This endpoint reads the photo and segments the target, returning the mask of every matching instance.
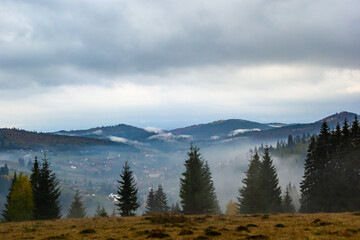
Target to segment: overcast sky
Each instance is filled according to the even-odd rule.
[[[0,0],[0,127],[16,127],[29,130],[52,131],[63,129],[80,129],[98,126],[125,123],[142,127],[151,126],[166,129],[230,118],[239,118],[262,122],[311,122],[343,110],[360,113],[360,0],[318,0],[314,1],[296,0],[202,0],[165,1],[161,0],[85,0],[81,1],[69,0],[56,1]]]

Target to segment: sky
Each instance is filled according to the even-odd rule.
[[[341,111],[360,112],[360,0],[319,0],[315,1],[293,0],[198,0],[169,1],[161,0],[64,0],[60,1],[38,0],[1,0],[0,8],[0,127],[15,127],[28,130],[49,131],[80,129],[124,123],[141,127],[153,127],[168,129],[223,119],[238,118],[261,122],[312,122]]]

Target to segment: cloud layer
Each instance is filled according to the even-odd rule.
[[[184,118],[193,121],[205,121],[210,118],[241,117],[251,117],[255,120],[285,120],[294,121],[307,111],[315,114],[326,114],[343,110],[360,111],[355,103],[359,102],[360,82],[360,27],[360,3],[356,0],[286,1],[282,0],[212,1],[183,1],[179,2],[155,0],[127,1],[123,0],[85,1],[6,1],[0,4],[0,98],[3,126],[22,126],[28,128],[53,129],[56,124],[41,127],[35,123],[42,115],[61,116],[69,122],[61,127],[79,127],[69,123],[91,118],[86,125],[124,122],[135,123],[147,122],[156,127],[172,127],[163,122]],[[295,114],[294,119],[286,118],[284,112]]]

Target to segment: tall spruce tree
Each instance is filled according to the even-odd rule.
[[[246,173],[246,177],[242,180],[243,186],[239,191],[238,204],[238,209],[239,213],[249,214],[262,212],[264,203],[263,204],[263,199],[261,189],[261,177],[260,179],[261,164],[259,156],[256,151],[250,160],[248,169]]]
[[[119,203],[116,203],[119,212],[121,216],[134,216],[136,213],[137,208],[141,205],[137,202],[138,196],[137,197],[138,190],[136,187],[136,183],[133,175],[133,171],[131,170],[129,165],[126,161],[121,174],[120,178],[117,192],[119,196],[119,198],[117,198],[118,202]]]
[[[269,152],[269,148],[266,146],[264,150],[264,154],[262,158],[260,175],[261,177],[261,188],[264,205],[263,212],[268,213],[274,213],[281,212],[282,203],[281,198],[281,188],[280,188],[276,170],[270,155]]]
[[[86,211],[82,201],[81,200],[80,193],[78,189],[77,189],[75,193],[73,202],[72,202],[68,213],[67,218],[85,218],[86,216]]]
[[[305,212],[314,212],[315,208],[312,196],[315,194],[317,182],[315,170],[315,156],[314,154],[316,143],[315,135],[310,138],[310,143],[307,151],[307,155],[305,159],[304,174],[303,180],[302,180],[300,184],[301,198],[300,200],[301,206],[299,211],[304,213]]]
[[[204,161],[203,164],[202,173],[204,180],[203,179],[204,185],[204,200],[203,204],[206,212],[210,214],[221,214],[221,210],[218,202],[212,177],[211,173],[210,168],[207,161]]]
[[[181,199],[181,203],[184,214],[194,214],[215,213],[218,203],[213,201],[217,200],[216,199],[215,190],[211,177],[211,173],[209,168],[207,164],[202,158],[198,147],[191,145],[188,154],[188,159],[186,159],[184,164],[185,168],[185,172],[182,173],[182,177],[180,179],[180,188],[179,195]]]
[[[169,208],[167,202],[167,197],[163,190],[163,188],[161,184],[159,184],[158,188],[154,195],[155,211],[155,213],[158,213],[163,214],[168,212],[169,210]]]
[[[156,208],[155,203],[155,196],[154,189],[155,188],[151,187],[147,196],[146,207],[146,214],[148,214],[155,213],[156,209],[154,208]]]
[[[61,217],[61,206],[59,201],[60,191],[59,182],[57,178],[55,172],[54,174],[50,168],[50,164],[47,159],[45,154],[42,163],[42,167],[40,170],[38,162],[36,157],[35,159],[33,169],[32,168],[31,180],[34,196],[34,207],[35,205],[34,214],[34,218],[39,220],[54,219]]]

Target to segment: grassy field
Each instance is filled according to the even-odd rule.
[[[150,216],[119,218],[121,217],[77,219],[65,219],[45,221],[32,221],[13,223],[0,223],[0,240],[6,240],[35,239],[47,240],[66,239],[73,240],[80,239],[96,239],[107,240],[130,239],[223,239],[360,239],[360,213],[342,213],[340,214],[290,214],[268,215],[245,215],[233,216],[225,215],[215,216],[211,215],[191,216],[172,215],[166,216]]]

